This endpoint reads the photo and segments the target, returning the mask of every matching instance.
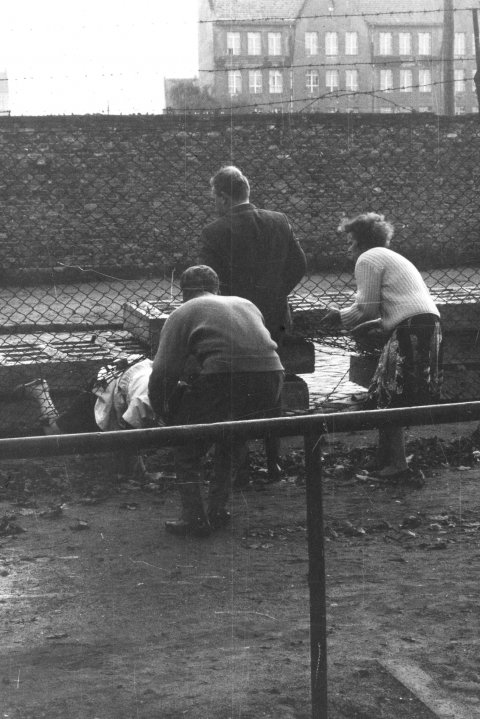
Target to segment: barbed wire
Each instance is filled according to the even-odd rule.
[[[270,22],[277,21],[289,22],[307,19],[339,19],[377,17],[388,17],[401,15],[438,14],[443,14],[444,11],[443,6],[435,9],[424,9],[406,10],[346,13],[317,13],[309,15],[297,15],[293,17],[281,16],[269,16],[243,17],[233,16],[229,18],[220,17],[208,19],[198,20],[199,24],[225,23],[256,22]],[[479,8],[471,7],[453,8],[448,12],[470,12]]]
[[[235,71],[258,70],[285,70],[325,68],[334,69],[341,67],[355,67],[359,66],[374,67],[389,65],[395,66],[407,64],[411,67],[419,67],[415,62],[426,64],[440,64],[444,62],[444,58],[422,56],[422,59],[408,60],[400,58],[392,60],[341,62],[330,63],[326,62],[293,64],[283,64],[275,65],[269,64],[245,65],[211,69],[198,69],[202,73],[215,73]],[[96,73],[80,73],[83,78],[99,77],[104,78],[127,77],[132,75],[141,76],[143,72],[136,70],[126,72]],[[36,80],[41,76],[30,75],[28,76],[18,76],[0,77],[0,82],[12,82]],[[79,74],[49,74],[41,77],[42,80],[49,79],[77,79]],[[475,55],[468,55],[454,58],[454,62],[475,62]],[[164,76],[164,71],[149,71],[149,76],[153,75]],[[183,78],[178,78],[179,82]]]
[[[365,66],[376,67],[380,65],[403,65],[422,64],[444,63],[445,59],[441,57],[425,56],[419,56],[412,60],[399,56],[398,59],[390,60],[377,60],[345,62],[326,62],[293,64],[284,64],[272,65],[273,60],[263,64],[255,65],[233,65],[229,67],[209,69],[198,69],[202,73],[215,73],[246,70],[283,69],[289,70],[322,67],[334,69],[338,67],[348,67]],[[476,58],[475,55],[468,56],[454,57],[454,62],[475,62]]]

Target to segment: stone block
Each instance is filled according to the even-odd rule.
[[[282,392],[282,397],[283,409],[287,411],[302,410],[309,410],[309,393],[308,386],[303,379],[294,375],[288,375],[287,373]]]

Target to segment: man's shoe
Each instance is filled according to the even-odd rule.
[[[209,523],[199,519],[194,521],[190,521],[183,519],[176,520],[165,521],[165,530],[169,533],[178,536],[184,537],[189,536],[202,537],[206,537],[210,536],[212,529]]]
[[[230,513],[225,509],[220,509],[208,513],[208,518],[210,526],[214,530],[220,529],[227,525],[231,519]]]

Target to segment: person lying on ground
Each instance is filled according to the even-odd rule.
[[[344,222],[340,229],[348,236],[350,256],[355,260],[355,276],[357,284],[355,303],[344,309],[331,308],[325,319],[327,323],[340,325],[350,331],[366,321],[380,319],[384,337],[380,358],[368,391],[367,408],[391,408],[431,404],[439,401],[442,377],[442,334],[439,312],[420,273],[410,261],[388,247],[394,231],[393,225],[385,220],[383,215],[367,212]],[[408,478],[410,474],[405,452],[404,432],[402,427],[394,426],[379,429],[378,466],[377,477],[391,479]]]
[[[16,388],[16,394],[21,393],[35,403],[38,414],[39,431],[46,435],[65,434],[136,429],[159,426],[148,398],[148,383],[152,368],[152,360],[140,358],[129,364],[124,363],[102,367],[90,388],[80,393],[64,412],[59,413],[54,405],[46,379],[37,379]],[[140,455],[136,456],[129,453],[122,453],[117,462],[122,474],[139,475],[148,481],[158,478],[157,474],[147,472],[143,459]]]
[[[157,415],[170,425],[181,425],[278,416],[281,412],[280,401],[284,372],[275,343],[265,326],[261,312],[252,302],[236,296],[220,296],[218,275],[207,265],[189,267],[182,275],[180,281],[184,304],[172,312],[162,329],[149,383],[150,402]],[[225,526],[231,517],[227,508],[231,486],[237,469],[242,463],[247,447],[244,440],[230,438],[216,443],[213,476],[210,481],[206,512],[201,493],[203,470],[201,464],[212,442],[195,441],[175,449],[176,478],[182,509],[180,519],[166,522],[166,531],[178,535],[208,536],[212,530]],[[193,358],[199,370],[185,383],[179,381],[187,375],[186,366]]]

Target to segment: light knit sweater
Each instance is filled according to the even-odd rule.
[[[355,277],[357,285],[356,299],[353,305],[340,311],[342,323],[345,328],[350,329],[365,321],[381,318],[384,330],[388,332],[394,329],[402,320],[418,314],[429,313],[439,316],[439,312],[420,273],[411,262],[401,255],[387,248],[376,247],[363,252],[358,258],[355,268]]]

